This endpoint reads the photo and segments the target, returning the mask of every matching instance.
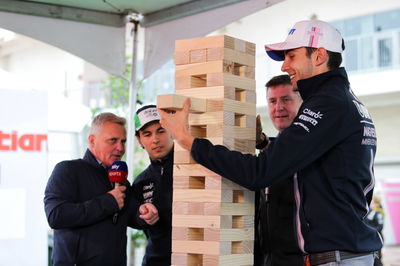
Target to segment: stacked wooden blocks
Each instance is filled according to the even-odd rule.
[[[191,103],[189,120],[190,130],[193,136],[209,139],[212,143],[225,145],[230,149],[253,154],[255,150],[256,105],[255,82],[255,44],[227,36],[214,36],[176,41],[175,61],[176,67],[176,95],[162,95],[158,97],[158,107],[167,109],[180,108],[187,97],[191,97]],[[172,265],[253,265],[254,215],[254,194],[240,186],[199,165],[190,157],[190,153],[176,144],[174,158],[172,257]]]

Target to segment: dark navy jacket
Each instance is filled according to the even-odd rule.
[[[108,179],[107,170],[100,165],[88,149],[82,159],[61,162],[56,165],[48,181],[44,199],[46,216],[50,227],[54,229],[54,245],[52,257],[55,265],[113,265],[117,266],[126,265],[126,228],[129,222],[134,220],[138,206],[130,195],[128,189],[124,207],[119,213],[117,223],[113,224],[113,216],[118,210],[118,204],[112,195],[106,192],[111,190],[112,186]],[[127,189],[131,184],[126,183]]]
[[[195,139],[191,150],[192,156],[196,161],[217,173],[252,190],[260,189],[279,182],[287,177],[294,176],[295,196],[297,204],[297,238],[301,250],[310,253],[338,250],[354,252],[363,252],[379,250],[382,244],[377,231],[366,224],[365,219],[372,196],[374,184],[373,164],[376,151],[376,139],[375,128],[367,110],[361,102],[355,97],[350,89],[346,73],[342,67],[298,82],[299,90],[304,101],[292,125],[282,131],[280,137],[256,157],[229,150],[222,146],[214,146],[206,139]]]
[[[171,265],[171,249],[172,217],[172,184],[173,154],[173,150],[161,161],[151,161],[151,163],[134,181],[134,194],[137,200],[140,204],[147,203],[153,203],[158,210],[160,220],[155,225],[147,226],[142,223],[145,227],[137,227],[140,229],[144,229],[148,241],[145,254],[142,265],[145,266],[167,266]],[[140,225],[140,220],[136,222]]]

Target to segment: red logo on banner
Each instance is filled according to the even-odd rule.
[[[47,134],[26,134],[19,136],[17,132],[13,131],[9,134],[5,133],[0,130],[0,151],[15,151],[19,150],[30,151],[38,151],[47,150]]]

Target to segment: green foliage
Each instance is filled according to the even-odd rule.
[[[138,230],[134,229],[132,231],[131,237],[131,241],[135,248],[138,248],[142,246],[147,244],[147,239],[143,231],[142,230]]]

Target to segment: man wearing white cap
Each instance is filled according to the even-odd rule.
[[[181,146],[191,151],[192,157],[199,163],[219,174],[249,189],[255,190],[275,184],[285,177],[295,175],[296,223],[297,237],[300,249],[306,254],[306,264],[311,265],[373,265],[374,252],[381,248],[382,242],[379,233],[364,222],[373,193],[374,183],[373,167],[376,150],[376,139],[375,128],[367,110],[351,91],[346,72],[341,66],[341,53],[344,49],[344,43],[340,34],[335,28],[323,21],[311,20],[298,22],[290,31],[285,42],[265,46],[268,54],[274,60],[283,60],[282,71],[287,72],[291,78],[294,87],[299,89],[303,102],[298,114],[291,125],[282,131],[279,138],[257,156],[247,155],[231,151],[220,145],[212,145],[207,139],[192,138],[187,128],[187,120],[189,101],[185,102],[183,110],[175,113],[160,110],[162,126],[169,130]]]
[[[159,220],[156,224],[150,226],[143,222],[138,218],[139,229],[144,229],[148,242],[142,264],[144,266],[167,266],[171,265],[171,243],[172,221],[172,179],[173,157],[173,140],[170,133],[163,128],[159,123],[160,117],[155,105],[147,105],[137,110],[135,117],[136,136],[139,143],[147,152],[150,158],[151,164],[133,181],[134,195],[141,204],[146,203],[151,203],[155,205],[158,210]]]

